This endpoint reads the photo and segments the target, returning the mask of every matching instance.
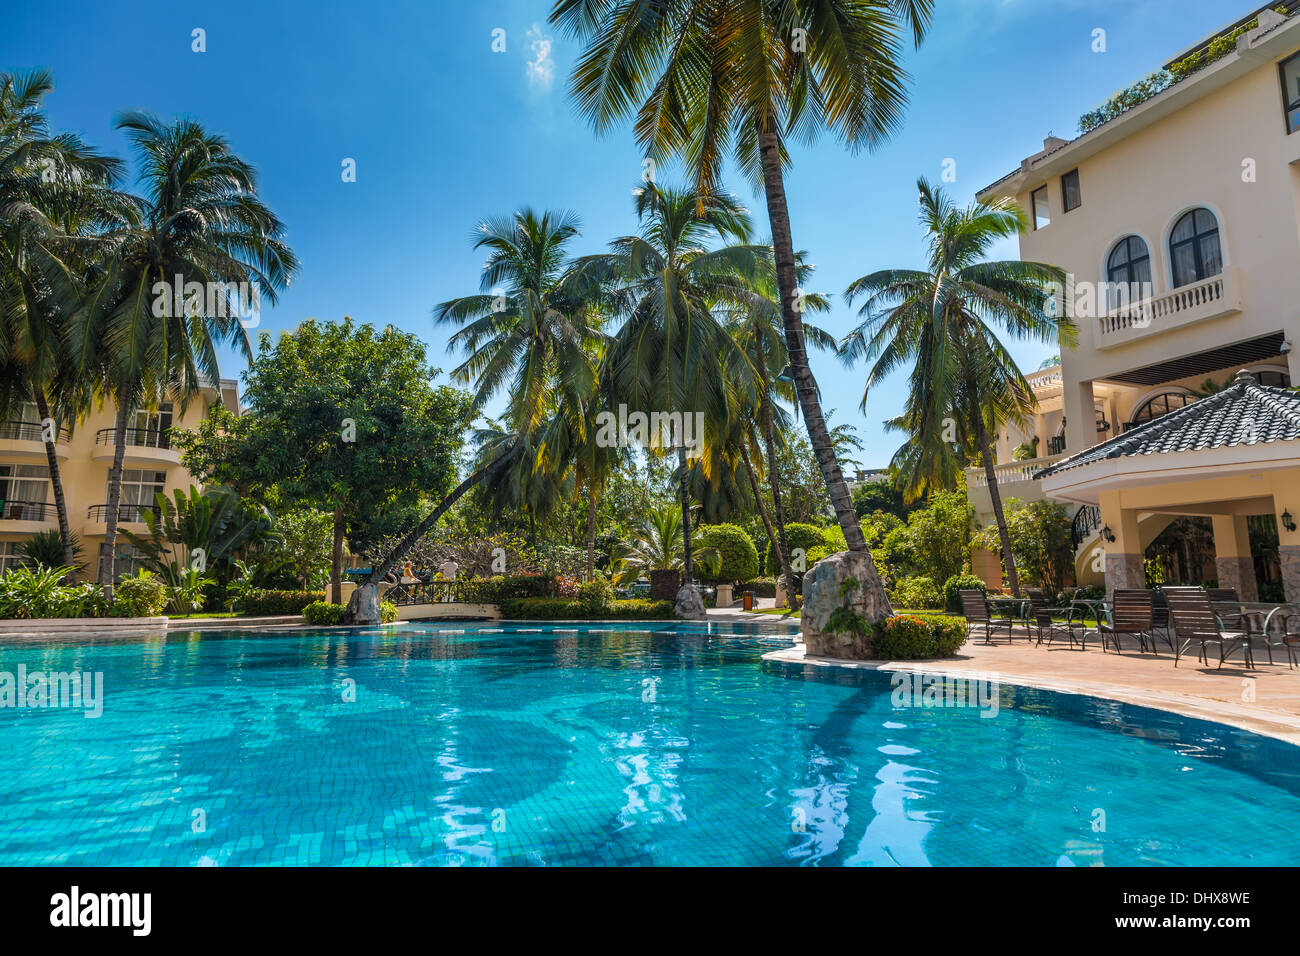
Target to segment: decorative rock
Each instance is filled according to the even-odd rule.
[[[700,590],[692,584],[685,584],[677,592],[675,602],[674,613],[676,617],[686,620],[707,620],[707,611]]]
[[[874,624],[891,615],[892,610],[869,552],[838,552],[820,561],[804,577],[801,627],[807,655],[858,660],[871,658],[870,634],[858,635],[848,631],[833,633],[824,630],[831,616],[837,609],[846,607],[869,624]],[[854,586],[847,585],[851,578],[856,582]]]
[[[380,623],[380,604],[379,587],[376,583],[367,582],[356,588],[350,597],[342,623],[356,625],[376,625]]]

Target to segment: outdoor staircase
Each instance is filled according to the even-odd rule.
[[[1104,558],[1099,559],[1097,553],[1099,549],[1104,550],[1107,544],[1100,536],[1100,516],[1095,507],[1085,506],[1076,513],[1072,536],[1076,543],[1075,570],[1076,584],[1081,587],[1105,584],[1104,571]],[[1139,536],[1144,551],[1155,539],[1177,516],[1157,513],[1140,513],[1138,517]]]

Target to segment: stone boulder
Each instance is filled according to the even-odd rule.
[[[676,593],[674,612],[676,617],[686,620],[707,620],[707,611],[700,590],[692,584],[685,584]]]
[[[874,624],[892,615],[892,610],[870,554],[866,552],[838,552],[830,555],[816,564],[804,577],[801,628],[807,655],[856,660],[870,659],[870,633],[856,634],[851,629],[832,633],[825,630],[832,615],[839,608],[847,607],[868,624]]]

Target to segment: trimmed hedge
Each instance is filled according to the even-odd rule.
[[[953,656],[966,640],[966,626],[964,622],[936,616],[899,615],[888,618],[875,628],[872,638],[871,648],[874,658],[882,660],[911,660],[943,658]]]
[[[792,522],[785,525],[787,544],[791,551],[791,561],[793,565],[795,549],[803,548],[806,564],[810,568],[813,563],[806,553],[815,548],[829,545],[823,530],[811,524]],[[774,578],[780,574],[779,562],[777,561],[775,547],[768,545],[765,568],[768,575]],[[796,569],[796,575],[800,574]]]
[[[941,609],[944,605],[944,596],[928,576],[916,576],[902,579],[894,586],[892,600],[896,606],[908,609]]]
[[[508,619],[668,619],[673,617],[674,603],[670,601],[657,601],[645,599],[614,600],[608,607],[592,611],[585,601],[556,598],[506,598],[499,603],[502,616]]]
[[[246,614],[256,616],[269,616],[302,614],[307,606],[316,603],[325,603],[327,594],[322,591],[287,591],[258,589],[249,592],[239,603],[239,610]]]
[[[944,584],[944,606],[949,612],[958,613],[962,612],[959,590],[978,590],[987,595],[987,587],[984,581],[975,575],[968,572],[952,575]]]
[[[710,582],[743,582],[751,580],[758,575],[758,552],[749,534],[736,524],[724,523],[705,526],[698,530],[698,537],[694,539],[700,548],[711,547],[720,552],[721,562],[716,573],[703,562],[699,562],[700,579]]]

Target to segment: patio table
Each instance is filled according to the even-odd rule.
[[[1026,609],[1029,603],[1029,598],[1001,597],[991,597],[986,599],[989,605],[1011,620],[1026,621]]]
[[[1211,604],[1222,624],[1223,612],[1234,613],[1241,617],[1246,644],[1258,639],[1263,640],[1267,645],[1267,637],[1275,621],[1279,623],[1282,635],[1286,636],[1291,618],[1300,618],[1300,604],[1293,602],[1278,603],[1274,602],[1221,601]]]

